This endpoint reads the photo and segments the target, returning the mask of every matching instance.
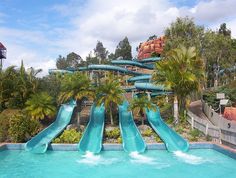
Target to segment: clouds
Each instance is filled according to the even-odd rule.
[[[102,41],[104,45],[113,53],[118,42],[127,36],[132,44],[134,55],[136,46],[153,34],[162,35],[166,27],[179,16],[187,16],[194,17],[198,24],[216,28],[221,22],[226,22],[228,27],[232,29],[232,35],[236,37],[236,13],[233,9],[236,5],[236,0],[225,0],[195,1],[195,3],[187,4],[188,2],[177,5],[175,0],[122,0],[118,1],[114,0],[68,0],[58,4],[51,4],[39,5],[46,8],[35,10],[34,18],[36,15],[38,19],[30,19],[23,16],[17,18],[18,22],[12,22],[9,24],[2,22],[6,12],[2,15],[0,13],[0,39],[8,49],[8,58],[5,63],[5,66],[14,64],[19,65],[21,59],[24,59],[26,65],[44,69],[44,74],[48,73],[46,69],[55,67],[55,59],[60,54],[64,55],[73,51],[79,54],[84,58],[95,47],[97,40]],[[18,24],[21,19],[27,28],[23,29],[11,23]],[[23,5],[17,8],[22,11],[28,10]],[[14,16],[14,14],[7,14],[7,16]],[[35,12],[44,12],[40,15]]]
[[[139,42],[145,40],[150,36],[154,34],[161,35],[165,26],[166,26],[179,15],[175,8],[173,8],[169,2],[162,0],[149,0],[145,1],[141,0],[112,1],[98,0],[89,0],[85,6],[86,8],[81,11],[79,16],[70,18],[72,23],[73,23],[74,27],[70,34],[65,37],[64,45],[67,45],[68,48],[73,48],[74,40],[77,39],[84,46],[78,46],[77,51],[83,56],[89,52],[85,50],[94,47],[97,40],[101,40],[104,44],[110,51],[114,51],[115,47],[118,43],[121,40],[127,35],[129,39],[134,48],[136,47]]]

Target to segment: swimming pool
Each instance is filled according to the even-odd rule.
[[[77,151],[48,151],[44,154],[34,154],[20,150],[15,150],[1,149],[0,154],[0,177],[6,178],[20,177],[25,178],[38,177],[36,178],[53,177],[70,177],[88,178],[92,177],[101,178],[121,178],[125,177],[130,178],[156,177],[161,178],[200,178],[219,178],[236,178],[236,173],[235,168],[236,164],[236,160],[213,149],[210,149],[205,146],[207,148],[201,149],[190,149],[188,153],[184,153],[180,152],[170,153],[165,150],[148,150],[143,154],[138,154],[134,152],[130,154],[126,153],[123,151],[103,151],[98,155],[94,155],[90,153],[83,155]]]

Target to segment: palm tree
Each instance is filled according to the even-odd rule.
[[[94,98],[94,92],[93,88],[89,79],[86,75],[79,72],[76,72],[72,74],[66,74],[62,77],[61,82],[61,91],[58,98],[59,103],[61,103],[69,101],[71,99],[73,99],[77,101],[77,106],[75,109],[76,114],[74,122],[78,125],[80,124],[80,117],[79,115],[81,111],[81,106],[83,99],[87,98],[92,99]]]
[[[181,115],[184,115],[186,108],[186,97],[190,95],[193,92],[201,90],[202,83],[204,80],[204,64],[202,59],[198,55],[195,47],[191,47],[187,48],[183,46],[180,47],[169,51],[166,55],[164,59],[160,61],[155,64],[155,69],[153,75],[153,79],[155,83],[161,84],[165,85],[166,88],[171,89],[174,93],[174,102],[178,107],[174,106],[175,110],[179,108]],[[176,124],[178,122],[178,111],[176,111],[174,115]]]
[[[106,109],[106,112],[109,113],[111,124],[112,125],[114,125],[113,115],[112,112],[113,108],[116,108],[119,103],[120,105],[123,101],[124,99],[123,92],[124,94],[124,90],[121,87],[120,83],[119,78],[110,73],[109,73],[105,80],[101,81],[101,85],[98,86],[96,90],[96,101],[97,105],[101,105],[103,102]]]
[[[25,111],[30,115],[32,119],[37,119],[42,120],[49,117],[53,117],[54,116],[56,111],[56,107],[53,104],[53,98],[50,96],[45,92],[40,92],[42,93],[33,94],[30,99],[27,100],[26,105]]]
[[[142,123],[143,126],[144,124],[144,120],[146,119],[145,110],[146,109],[151,109],[155,110],[156,109],[152,103],[151,102],[146,95],[144,95],[140,97],[134,97],[130,103],[129,108],[129,110],[133,110],[133,111],[138,113],[141,117]]]

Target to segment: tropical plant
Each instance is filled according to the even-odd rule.
[[[110,130],[105,130],[105,137],[107,137],[111,139],[118,139],[120,136],[120,129],[119,128],[115,128]]]
[[[78,143],[80,140],[82,136],[82,133],[81,132],[77,132],[76,129],[70,129],[68,130],[64,130],[64,132],[58,137],[53,140],[53,143]]]
[[[153,79],[156,84],[163,84],[167,89],[171,89],[174,93],[175,98],[174,102],[178,104],[181,115],[184,115],[186,108],[186,97],[192,93],[201,90],[202,83],[204,80],[204,64],[202,59],[198,55],[195,48],[191,47],[187,48],[183,46],[179,47],[181,48],[176,48],[172,50],[167,53],[164,59],[156,63],[153,75]],[[176,113],[175,118],[175,122],[178,123],[178,113]]]
[[[75,109],[76,116],[72,122],[73,122],[78,125],[80,124],[80,115],[79,117],[82,108],[81,107],[82,101],[87,98],[88,99],[93,99],[94,97],[94,90],[89,79],[85,74],[78,72],[71,74],[65,74],[63,78],[61,80],[61,91],[58,98],[59,103],[61,103],[69,101],[71,99],[73,99],[77,101],[77,106]]]
[[[130,103],[129,108],[129,110],[133,110],[133,111],[138,113],[141,117],[142,125],[144,125],[144,119],[146,119],[145,110],[146,109],[150,109],[154,110],[156,109],[154,105],[152,103],[148,98],[146,95],[142,95],[141,97],[134,97]]]
[[[15,115],[20,113],[20,110],[16,109],[6,109],[0,113],[0,142],[4,142],[8,140],[9,138],[8,130],[9,128],[9,118],[10,118]]]
[[[111,124],[114,125],[113,115],[112,112],[113,108],[117,108],[117,105],[122,103],[124,98],[123,95],[124,91],[121,87],[120,83],[119,78],[115,76],[111,73],[110,72],[106,78],[102,81],[101,85],[99,85],[96,89],[96,100],[97,105],[101,105],[103,102],[106,109],[106,112],[109,113]]]
[[[30,95],[37,92],[38,90],[38,81],[39,79],[35,76],[42,70],[36,70],[32,68],[31,68],[26,72],[25,68],[22,60],[21,66],[18,70],[15,66],[11,66],[6,69],[2,71],[0,71],[0,110],[2,110],[8,108],[20,108],[20,109],[24,108],[26,100],[30,97]]]
[[[92,87],[91,87],[89,78],[86,75],[79,72],[75,72],[77,73],[69,74],[65,74],[61,81],[61,91],[58,99],[59,103],[62,103],[70,100],[71,99],[80,100],[84,98],[84,97],[88,97],[93,98],[94,94]]]
[[[41,93],[34,94],[27,100],[26,105],[25,111],[30,115],[32,119],[36,119],[42,120],[46,118],[52,117],[54,116],[56,111],[56,107],[55,107],[53,102],[53,98],[50,96],[45,92],[41,92]]]
[[[21,113],[14,115],[10,118],[9,127],[8,131],[10,139],[14,142],[23,142],[28,140],[33,136],[39,132],[40,128],[40,123],[36,120],[32,119],[25,114],[26,113],[21,112]]]

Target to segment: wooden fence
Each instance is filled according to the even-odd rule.
[[[222,143],[233,147],[236,148],[236,122],[228,120],[221,116],[212,109],[208,104],[203,101],[202,102],[203,111],[210,121],[203,119],[200,118],[194,114],[192,112],[188,111],[188,121],[192,126],[192,128],[195,128],[201,131],[206,135],[208,135],[212,137],[214,141],[218,142],[222,142]]]

